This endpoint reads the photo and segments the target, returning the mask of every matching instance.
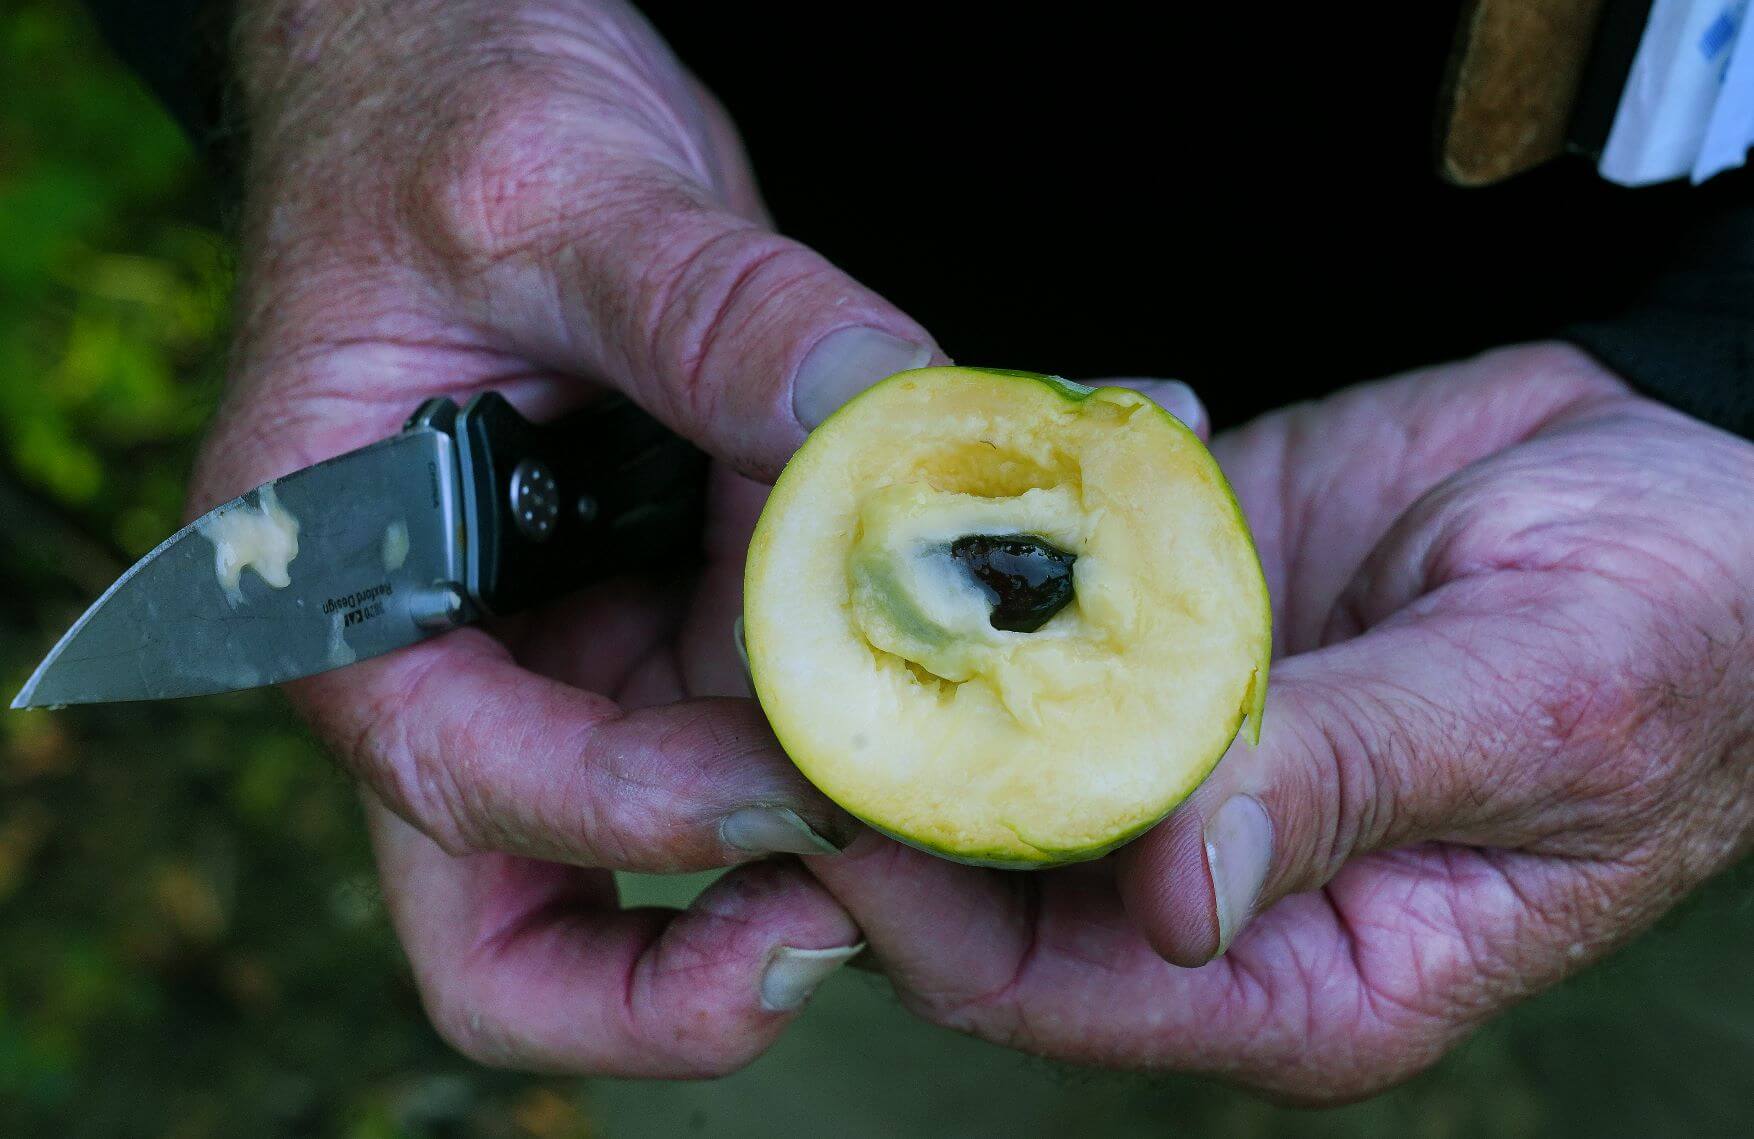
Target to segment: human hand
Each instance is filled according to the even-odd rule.
[[[1289,1098],[1326,1103],[1370,1094],[1422,1069],[1483,1020],[1600,958],[1750,846],[1754,755],[1754,447],[1637,396],[1575,349],[1550,345],[1504,350],[1277,412],[1213,443],[1254,528],[1275,605],[1277,653],[1259,749],[1238,743],[1196,795],[1156,829],[1108,860],[1025,875],[957,867],[868,834],[841,856],[809,863],[857,921],[905,1004],[930,1020],[1050,1057],[1108,1067],[1207,1071]]]
[[[628,5],[608,2],[325,4],[310,0],[249,0],[235,38],[250,141],[236,338],[229,391],[197,469],[191,506],[199,511],[263,481],[392,433],[423,398],[498,389],[534,419],[548,418],[611,386],[716,456],[704,571],[678,588],[626,581],[592,589],[486,629],[471,628],[288,687],[295,704],[363,782],[389,906],[437,1027],[466,1053],[489,1063],[601,1073],[674,1076],[723,1073],[759,1053],[859,936],[838,905],[792,860],[734,870],[685,912],[619,910],[611,870],[678,871],[724,866],[776,852],[822,852],[847,840],[851,823],[796,775],[748,695],[729,633],[739,602],[743,553],[764,489],[808,429],[861,387],[936,354],[924,330],[807,249],[771,233],[731,124]]]

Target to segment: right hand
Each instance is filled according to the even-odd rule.
[[[717,458],[703,572],[684,590],[628,581],[590,589],[487,630],[471,628],[287,687],[296,705],[362,782],[388,903],[434,1023],[461,1050],[483,1062],[601,1074],[691,1076],[728,1072],[761,1052],[860,936],[842,908],[791,858],[734,869],[685,912],[619,909],[611,870],[689,871],[845,845],[854,828],[786,762],[749,695],[730,642],[747,536],[769,483],[809,428],[871,381],[942,356],[921,327],[811,251],[771,231],[729,120],[628,5],[571,0],[334,5],[315,0],[244,0],[236,42],[249,145],[235,342],[227,394],[201,458],[189,504],[196,513],[261,482],[392,433],[423,398],[498,389],[534,419],[549,418],[604,388],[616,388]]]

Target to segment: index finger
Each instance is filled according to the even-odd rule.
[[[388,655],[286,686],[324,741],[393,809],[452,855],[494,850],[580,865],[670,873],[724,866],[772,852],[830,853],[844,843],[850,823],[802,779],[778,747],[753,701],[703,698],[628,712],[609,699],[524,670],[504,645],[478,629],[466,628]]]

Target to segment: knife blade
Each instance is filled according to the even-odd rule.
[[[696,554],[704,496],[706,457],[623,399],[608,399],[547,426],[531,424],[491,391],[460,409],[448,399],[428,400],[395,436],[269,482],[212,510],[165,540],[118,579],[53,647],[12,703],[13,709],[204,695],[269,685],[334,669],[418,642],[486,614],[511,612],[611,575],[686,568]]]

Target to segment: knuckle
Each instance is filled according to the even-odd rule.
[[[1744,815],[1734,806],[1740,784],[1722,777],[1748,749],[1749,730],[1743,678],[1748,646],[1733,605],[1695,587],[1647,598],[1648,609],[1639,640],[1640,656],[1619,668],[1629,692],[1627,712],[1594,749],[1596,779],[1584,787],[1595,799],[1603,829],[1620,849],[1604,851],[1624,866],[1641,867],[1673,883],[1695,883],[1722,863],[1724,838]]]
[[[667,840],[680,841],[681,835],[666,834],[664,805],[669,789],[621,766],[626,756],[611,753],[600,762],[577,765],[545,802],[533,805],[530,811],[535,829],[548,837],[537,849],[535,835],[530,836],[530,852],[561,860],[615,870],[635,870],[658,873],[677,872],[695,868],[681,860],[669,866],[653,851],[661,851]]]
[[[1601,824],[1617,819],[1647,821],[1663,808],[1668,791],[1650,759],[1659,752],[1650,736],[1654,707],[1648,684],[1595,640],[1594,632],[1562,614],[1551,616],[1533,645],[1515,642],[1485,647],[1472,670],[1474,697],[1465,700],[1451,737],[1471,761],[1461,767],[1472,774],[1472,782],[1453,785],[1449,801],[1471,803],[1463,821],[1491,825],[1506,819],[1541,820],[1539,828],[1557,827],[1556,842],[1575,848],[1596,836]],[[1502,773],[1490,782],[1477,778],[1485,770]],[[1464,644],[1455,644],[1456,653],[1471,651]]]
[[[1317,702],[1318,713],[1296,719],[1307,738],[1299,742],[1299,753],[1310,757],[1311,763],[1282,770],[1275,790],[1281,801],[1266,805],[1276,828],[1284,828],[1274,841],[1282,850],[1307,852],[1307,857],[1287,870],[1294,878],[1269,885],[1274,894],[1313,888],[1327,882],[1362,844],[1389,824],[1385,814],[1393,805],[1381,802],[1385,780],[1382,770],[1396,741],[1378,738],[1365,724],[1400,721],[1369,715],[1355,703],[1359,694],[1333,691]]]
[[[1664,708],[1675,700],[1663,685],[1647,685],[1628,668],[1571,666],[1570,672],[1528,682],[1535,696],[1530,711],[1539,767],[1563,771],[1560,789],[1578,820],[1590,822],[1589,832],[1618,841],[1651,836],[1676,806],[1676,784],[1684,769],[1665,723],[1670,717]]]
[[[491,847],[480,821],[485,818],[473,760],[480,746],[468,730],[433,747],[413,737],[405,708],[417,704],[429,676],[423,675],[409,692],[386,693],[373,698],[348,754],[360,775],[369,781],[385,803],[452,857],[463,857]]]
[[[1465,579],[1491,570],[1510,567],[1524,551],[1506,549],[1506,528],[1529,514],[1531,494],[1527,489],[1510,485],[1480,472],[1464,470],[1431,491],[1417,507],[1427,543],[1420,567],[1422,590],[1428,590],[1439,584]]]
[[[697,205],[689,209],[673,210],[665,222],[662,254],[653,260],[657,274],[640,293],[648,300],[636,315],[637,342],[645,345],[653,372],[666,377],[677,411],[699,417],[712,415],[723,393],[718,364],[731,356],[716,349],[746,341],[778,322],[787,307],[785,303],[831,272],[825,261],[795,241]]]
[[[560,177],[563,149],[545,141],[553,114],[536,92],[515,89],[505,92],[503,99],[462,113],[435,134],[416,163],[411,190],[417,215],[428,223],[430,236],[443,252],[455,254],[466,263],[493,262],[528,239],[554,197]]]
[[[416,230],[446,263],[476,272],[509,259],[559,250],[567,244],[582,219],[623,195],[616,154],[581,130],[589,116],[581,114],[581,94],[568,88],[565,77],[528,63],[496,76],[492,95],[465,95],[457,111],[433,131],[411,166],[404,189]]]
[[[929,973],[899,967],[887,971],[900,982],[897,993],[906,1010],[937,1027],[985,1039],[1005,1047],[1040,1055],[1058,1055],[1074,1044],[1062,1020],[1050,1010],[1041,1010],[1027,991],[1032,983],[1031,968],[1053,951],[1038,951],[1043,932],[1038,928],[1028,940],[973,976],[934,968]],[[1076,1053],[1087,1058],[1096,1055],[1103,1045],[1093,1037],[1075,1041]]]
[[[647,869],[698,869],[699,839],[715,831],[719,818],[731,806],[774,789],[779,772],[770,739],[750,722],[735,720],[709,704],[673,706],[655,726],[639,725],[647,746],[634,750],[599,749],[599,759],[579,774],[577,784],[563,800],[571,817],[590,820],[584,828],[604,857],[639,858]]]
[[[529,849],[529,838],[500,807],[491,776],[483,768],[484,759],[499,745],[502,734],[489,721],[498,714],[490,703],[484,703],[452,730],[412,754],[416,788],[415,806],[429,836],[450,854],[458,856],[490,851],[522,852]]]
[[[711,985],[698,985],[690,995],[660,1009],[651,1008],[639,1013],[627,1035],[631,1050],[643,1056],[642,1067],[670,1078],[711,1079],[729,1075],[748,1065],[761,1053],[765,1042],[753,1029],[740,1002]],[[693,964],[679,961],[665,969],[693,969],[706,974],[718,968],[715,963],[704,959]]]
[[[1647,700],[1639,685],[1620,670],[1543,660],[1516,680],[1534,695],[1530,710],[1537,748],[1548,753],[1568,753],[1579,749],[1598,750],[1606,745],[1610,751],[1633,735],[1648,711]]]

